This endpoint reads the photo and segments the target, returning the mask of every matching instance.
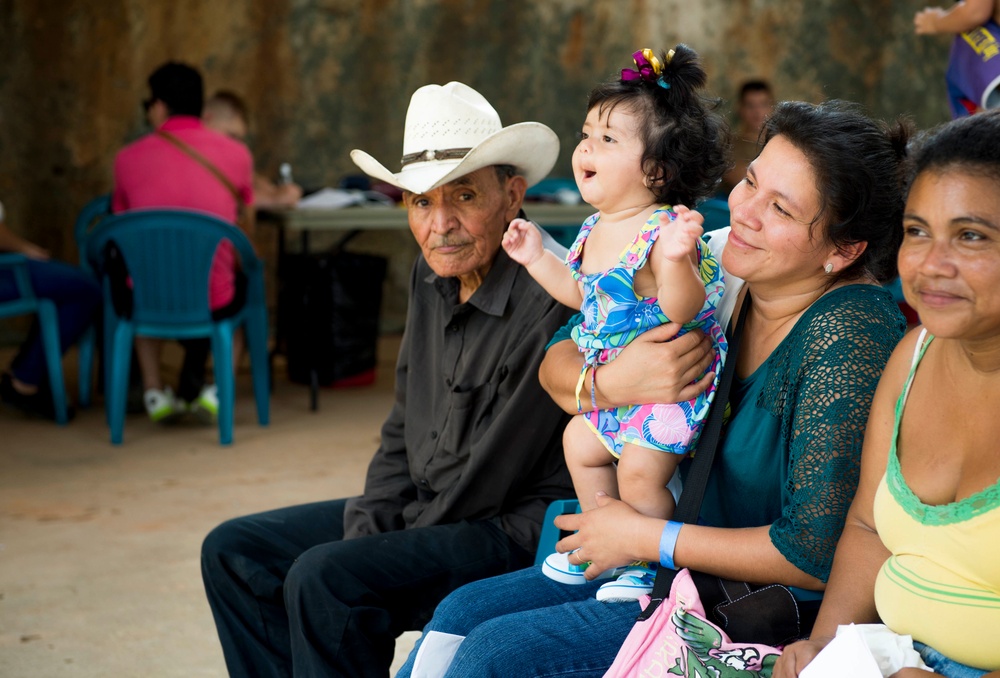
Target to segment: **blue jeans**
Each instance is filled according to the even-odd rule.
[[[101,299],[101,290],[97,280],[78,267],[60,261],[28,259],[28,272],[36,297],[52,300],[57,308],[61,348],[63,353],[74,344],[91,324]],[[10,370],[14,377],[23,382],[35,386],[48,384],[44,349],[36,322],[28,337],[13,360]],[[7,301],[19,297],[12,271],[0,272],[0,301]]]
[[[641,611],[638,602],[620,603],[600,603],[593,597],[602,582],[573,586],[554,581],[543,575],[539,566],[467,584],[448,595],[438,606],[431,620],[424,629],[466,636],[446,677],[569,676],[604,676]],[[410,678],[419,642],[396,677]]]
[[[979,678],[989,672],[988,671],[961,664],[947,657],[936,650],[918,641],[914,641],[913,646],[919,653],[925,664],[936,673],[947,678]]]

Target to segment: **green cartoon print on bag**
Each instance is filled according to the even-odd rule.
[[[776,653],[760,656],[759,646],[730,647],[730,649],[721,650],[724,640],[718,628],[681,608],[677,608],[671,617],[671,621],[679,638],[683,640],[686,646],[677,659],[676,664],[666,673],[687,678],[769,678],[779,655]],[[759,666],[761,670],[752,670],[751,666]]]

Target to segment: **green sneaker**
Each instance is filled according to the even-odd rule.
[[[204,386],[199,395],[189,406],[190,411],[197,416],[199,420],[206,424],[213,424],[217,421],[219,405],[216,385],[213,384]]]
[[[155,423],[171,423],[183,415],[186,409],[182,403],[176,399],[171,389],[168,387],[163,390],[149,389],[144,392],[143,401],[145,409],[151,421]]]

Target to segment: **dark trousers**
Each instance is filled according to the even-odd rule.
[[[467,583],[529,566],[534,556],[515,543],[494,522],[476,521],[398,531],[343,541],[344,499],[286,508],[230,520],[215,528],[207,537],[202,548],[202,576],[231,676],[388,676],[397,636],[404,631],[421,629],[431,617],[438,602],[455,589]]]

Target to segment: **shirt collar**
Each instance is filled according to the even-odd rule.
[[[199,117],[188,115],[175,115],[170,117],[158,128],[165,131],[174,131],[190,129],[196,129],[204,127],[202,122]]]
[[[480,286],[466,303],[487,314],[499,317],[503,315],[515,283],[520,265],[510,259],[506,252],[500,248],[488,273]],[[427,283],[433,284],[439,293],[447,299],[456,299],[459,282],[456,278],[441,278],[432,272],[423,280]]]

